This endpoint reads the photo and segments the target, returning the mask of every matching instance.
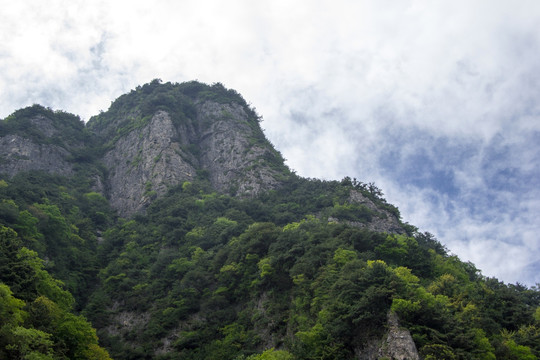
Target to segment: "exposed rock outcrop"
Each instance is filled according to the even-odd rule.
[[[276,156],[275,151],[263,136],[259,129],[253,128],[244,109],[239,104],[221,104],[211,101],[204,101],[196,104],[197,116],[189,121],[179,123],[172,120],[173,115],[165,111],[157,111],[146,125],[134,129],[117,139],[102,159],[110,175],[105,180],[111,205],[118,210],[121,216],[128,217],[145,208],[154,197],[163,195],[169,187],[194,179],[198,173],[205,172],[213,187],[219,192],[243,195],[255,195],[264,190],[271,189],[278,185],[279,172],[267,165],[266,160]],[[280,170],[285,167],[282,163]]]
[[[59,132],[54,125],[53,121],[50,119],[42,115],[38,115],[30,119],[30,124],[43,134],[46,138],[49,138],[55,135]]]
[[[355,190],[351,190],[349,198],[349,202],[363,205],[373,212],[373,216],[370,222],[366,223],[358,222],[348,222],[348,224],[358,227],[365,227],[372,231],[399,234],[405,233],[405,231],[401,225],[397,216],[389,211],[376,205],[373,201],[366,197],[359,191]]]
[[[419,360],[420,358],[416,346],[408,329],[402,328],[399,325],[399,321],[397,315],[391,311],[388,314],[388,331],[385,339],[379,351],[379,358],[385,358],[393,360]]]
[[[144,208],[153,198],[164,194],[169,186],[176,185],[184,181],[192,179],[196,173],[196,169],[190,162],[192,156],[183,150],[181,143],[172,139],[183,139],[177,132],[168,113],[159,110],[145,127],[134,130],[117,140],[112,149],[105,154],[103,161],[109,173],[107,180],[108,196],[113,207],[118,210],[121,216],[127,217]]]
[[[10,134],[0,138],[0,148],[2,151],[0,154],[0,173],[4,173],[11,177],[22,171],[40,170],[61,175],[71,175],[73,171],[71,163],[66,160],[70,154],[67,150],[59,146],[51,144],[39,144],[27,138],[22,137],[18,135]]]
[[[260,127],[258,116],[237,92],[227,90],[221,86],[208,86],[200,83],[164,84],[154,81],[118,98],[107,111],[94,117],[85,125],[74,115],[50,110],[37,105],[17,111],[0,127],[6,134],[0,138],[0,172],[12,176],[21,171],[40,170],[66,176],[76,175],[77,161],[92,162],[94,169],[92,174],[85,173],[93,182],[92,190],[102,193],[121,217],[129,217],[145,209],[153,199],[164,195],[170,188],[198,178],[206,178],[217,192],[239,196],[255,196],[266,191],[278,188],[291,174],[280,154],[265,137]],[[352,225],[380,232],[403,233],[398,216],[353,189],[347,202],[364,205],[371,213],[371,220],[363,222],[344,221]]]
[[[387,317],[387,325],[388,329],[382,340],[380,339],[373,339],[362,348],[355,351],[355,355],[358,360],[377,360],[381,359],[394,360],[420,360],[420,357],[416,348],[416,346],[408,329],[399,326],[399,320],[395,312],[389,311]]]
[[[265,157],[271,158],[275,156],[274,151],[262,133],[259,133],[249,125],[248,116],[242,107],[238,104],[226,105],[208,101],[198,104],[199,146],[201,150],[200,159],[200,166],[209,172],[209,177],[212,184],[219,192],[233,192],[243,195],[255,195],[264,190],[275,188],[278,184],[278,173],[264,163]]]

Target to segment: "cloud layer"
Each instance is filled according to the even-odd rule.
[[[376,181],[390,202],[399,206],[404,220],[432,233],[463,259],[475,263],[486,275],[530,285],[540,282],[539,246],[540,221],[540,102],[540,32],[540,5],[535,1],[443,1],[260,1],[99,1],[63,0],[12,2],[0,0],[0,119],[19,108],[36,103],[80,114],[84,120],[106,108],[116,97],[154,78],[178,82],[196,79],[209,83],[220,82],[240,92],[263,115],[266,134],[301,176],[335,179],[348,175],[366,182]]]

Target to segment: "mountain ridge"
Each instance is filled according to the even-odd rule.
[[[285,164],[283,157],[266,138],[259,124],[261,118],[236,91],[227,89],[219,83],[210,86],[194,81],[180,84],[164,83],[157,79],[113,100],[108,110],[90,118],[85,126],[77,116],[60,111],[55,112],[38,105],[19,110],[1,122],[5,135],[0,138],[0,172],[12,177],[20,171],[41,170],[68,176],[74,175],[73,162],[83,160],[95,163],[92,189],[106,197],[121,217],[130,217],[145,209],[156,198],[164,195],[168,189],[201,176],[207,177],[216,191],[234,196],[255,196],[262,192],[275,189],[294,174]],[[399,213],[379,209],[374,203],[359,192],[351,193],[350,201],[365,205],[377,214],[372,226],[373,230],[403,233],[403,228],[399,224]],[[67,127],[71,130],[68,136],[62,136],[62,130]],[[29,133],[24,130],[24,126],[32,129]]]
[[[97,340],[116,359],[371,359],[488,359],[537,358],[540,354],[540,292],[518,285],[508,285],[482,275],[476,267],[453,256],[433,236],[401,221],[399,209],[387,203],[378,187],[349,178],[329,181],[302,178],[289,169],[260,128],[260,117],[239,94],[218,84],[207,85],[196,82],[173,84],[155,80],[115,99],[108,110],[92,117],[86,125],[77,116],[36,105],[17,111],[0,122],[0,257],[11,265],[0,264],[0,305],[8,303],[14,311],[0,314],[9,326],[0,328],[0,356],[25,357],[29,351],[47,359],[66,351],[66,339],[76,339],[58,322],[45,323],[40,315],[45,301],[63,301],[40,287],[44,279],[74,295],[74,311],[85,315],[97,331],[86,340],[70,340],[81,355],[91,348],[108,359],[106,351],[96,346]],[[29,266],[34,268],[35,288],[26,287],[32,270],[21,275],[12,269]],[[28,338],[21,338],[22,326],[43,341],[28,347]],[[91,335],[87,321],[79,317],[77,323]],[[27,315],[15,315],[23,306],[31,310]],[[64,318],[72,322],[68,308],[64,305]],[[65,284],[46,277],[49,272]]]
[[[215,190],[242,195],[255,195],[261,191],[271,189],[279,184],[279,178],[290,173],[281,156],[266,139],[258,124],[258,117],[239,94],[224,89],[222,85],[209,86],[198,83],[188,83],[193,99],[182,93],[182,84],[162,84],[158,81],[153,81],[117,99],[108,111],[91,118],[86,127],[79,130],[93,139],[94,148],[84,149],[85,143],[64,143],[54,136],[60,130],[54,126],[52,119],[58,115],[36,105],[5,119],[7,123],[23,122],[45,138],[51,140],[52,144],[40,144],[40,137],[32,136],[33,141],[13,135],[9,137],[3,136],[1,145],[4,155],[0,164],[0,172],[5,172],[12,176],[23,170],[44,170],[64,175],[71,175],[73,171],[68,159],[74,150],[80,153],[99,150],[98,160],[105,166],[105,172],[94,188],[111,199],[113,206],[121,216],[128,217],[143,209],[154,195],[162,196],[168,187],[193,179],[197,173],[206,172]],[[142,93],[148,101],[139,106],[123,110],[123,103],[133,103]],[[208,89],[223,94],[221,98],[208,97]],[[39,155],[48,154],[48,161]],[[59,146],[55,141],[65,146]]]

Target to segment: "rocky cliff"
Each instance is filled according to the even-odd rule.
[[[2,149],[0,157],[0,173],[7,173],[10,177],[20,172],[35,170],[39,170],[64,175],[70,175],[73,173],[72,164],[68,162],[69,152],[63,148],[52,144],[38,144],[29,139],[13,134],[0,137],[0,149]]]
[[[0,122],[0,174],[4,173],[11,177],[20,172],[36,170],[68,176],[73,174],[73,162],[76,156],[86,145],[88,140],[87,135],[84,131],[84,125],[79,118],[73,115],[61,112],[54,112],[37,105],[19,110],[12,115]]]
[[[230,94],[219,85],[213,90],[228,95],[224,98],[209,98],[197,91],[191,98],[186,96],[180,85],[158,85],[154,83],[146,85],[128,97],[119,99],[120,104],[113,104],[110,110],[90,120],[89,126],[107,149],[102,159],[109,175],[104,179],[106,194],[121,216],[126,217],[144,209],[153,198],[163,195],[168,188],[199,177],[206,177],[218,192],[244,196],[254,196],[262,191],[275,188],[289,172],[280,155],[266,139],[259,126],[257,117],[240,96],[234,93]],[[145,104],[143,100],[132,100],[147,91],[146,98],[153,99],[151,104]],[[143,106],[124,107],[124,103],[142,102]]]
[[[379,352],[379,358],[397,360],[419,360],[420,358],[414,342],[409,330],[399,326],[399,320],[397,316],[394,312],[390,311],[388,314],[388,331]]]
[[[374,215],[368,224],[357,222],[348,222],[350,225],[360,227],[366,227],[373,231],[391,233],[401,234],[405,233],[402,224],[400,223],[399,216],[385,208],[378,206],[371,200],[365,196],[359,191],[355,190],[351,190],[349,200],[352,203],[360,204],[365,206],[374,213]]]
[[[387,330],[382,339],[372,338],[364,347],[355,349],[355,357],[359,360],[375,360],[379,359],[394,360],[419,360],[420,357],[413,339],[409,330],[399,326],[399,319],[395,312],[389,311],[387,315]]]
[[[171,139],[179,137],[168,113],[159,110],[151,119],[147,126],[132,131],[116,141],[115,145],[103,156],[103,161],[108,171],[109,176],[105,179],[111,204],[123,216],[128,216],[145,207],[154,197],[162,195],[166,192],[168,186],[172,186],[194,178],[196,174],[196,169],[190,162],[190,156],[182,148],[182,143]]]
[[[37,105],[18,111],[0,123],[0,172],[10,177],[22,171],[39,170],[65,176],[76,176],[81,166],[76,166],[80,161],[92,162],[99,171],[92,171],[93,190],[103,194],[121,217],[129,217],[144,210],[153,200],[164,195],[169,188],[199,179],[206,179],[217,192],[236,196],[251,197],[278,187],[293,175],[286,166],[281,155],[264,136],[259,123],[261,119],[237,92],[225,89],[220,83],[211,86],[195,82],[175,84],[154,81],[121,96],[113,102],[108,110],[90,119],[86,127],[76,116],[62,112],[55,112]],[[398,216],[381,207],[358,191],[352,191],[348,202],[365,206],[373,215],[371,221],[349,224],[381,232],[403,233]]]
[[[77,244],[95,244],[108,263],[99,273],[100,291],[110,302],[95,295],[86,306],[102,336],[124,345],[113,350],[120,354],[133,350],[132,358],[140,358],[135,349],[150,335],[153,341],[151,353],[157,356],[202,346],[193,334],[214,321],[215,316],[222,316],[213,338],[240,312],[246,314],[244,325],[234,329],[242,339],[254,336],[257,350],[281,346],[297,332],[306,342],[304,351],[320,351],[308,348],[309,339],[329,335],[317,332],[321,321],[330,324],[330,317],[322,317],[329,308],[361,319],[372,316],[368,303],[391,305],[385,297],[391,293],[369,287],[374,278],[398,280],[384,262],[377,263],[382,269],[372,271],[363,261],[378,255],[385,259],[384,244],[393,237],[381,233],[406,233],[396,208],[386,203],[376,187],[345,178],[341,182],[299,178],[289,170],[280,154],[265,137],[260,125],[260,118],[239,94],[218,84],[210,86],[198,83],[164,84],[154,81],[118,98],[107,110],[92,118],[86,125],[76,116],[35,106],[20,110],[0,122],[0,179],[11,178],[22,172],[43,171],[65,177],[58,186],[58,199],[79,202],[66,208],[69,214],[87,213],[71,230],[87,236],[87,243],[77,233]],[[381,322],[376,318],[378,330],[364,339],[365,332],[355,329],[354,343],[346,348],[358,358],[418,359],[410,333],[399,326],[395,317],[388,317],[386,333],[382,339],[386,309]],[[340,308],[349,298],[334,303],[333,295],[321,296],[311,290],[320,285],[329,294],[340,294],[342,288],[354,298],[366,296],[361,302],[367,309],[357,313],[354,307]],[[289,322],[285,320],[293,307],[302,315]],[[87,266],[87,279],[96,279],[96,266]],[[317,323],[301,320],[315,314],[322,314]],[[121,216],[134,221],[117,221],[109,205]],[[93,288],[85,283],[80,298],[86,301],[86,292]],[[57,180],[54,176],[35,176],[38,181]],[[63,239],[59,237],[58,253],[65,253]],[[51,197],[39,188],[45,204]],[[76,255],[66,257],[71,263]],[[10,181],[0,184],[5,189]],[[252,332],[243,332],[252,326]]]

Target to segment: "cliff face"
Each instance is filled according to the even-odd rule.
[[[386,209],[378,207],[375,203],[366,197],[360,192],[355,190],[351,190],[349,198],[350,202],[360,204],[365,206],[375,214],[370,222],[367,224],[355,222],[350,222],[350,225],[361,227],[366,227],[373,231],[391,233],[401,234],[405,232],[399,220],[398,216]]]
[[[277,170],[285,170],[282,159],[278,156],[272,146],[267,142],[259,128],[255,129],[249,124],[248,116],[242,107],[237,104],[229,105],[223,105],[213,102],[204,102],[197,105],[199,130],[198,134],[198,146],[200,150],[199,164],[201,168],[208,171],[211,183],[218,191],[244,195],[255,195],[264,190],[275,188],[279,183],[280,173],[271,167],[269,162],[273,161],[277,166]]]
[[[108,148],[102,159],[109,175],[103,180],[106,194],[121,216],[126,217],[144,209],[155,197],[161,196],[171,187],[201,176],[206,177],[218,192],[242,196],[254,196],[262,191],[275,188],[288,171],[280,155],[265,138],[256,119],[241,99],[224,103],[209,99],[202,99],[198,96],[192,99],[178,98],[179,102],[184,102],[189,110],[158,106],[154,109],[118,111],[114,112],[114,105],[109,111],[90,121],[90,128]]]
[[[153,82],[117,99],[109,110],[91,119],[86,129],[75,116],[35,106],[20,110],[0,123],[2,130],[0,140],[0,172],[12,177],[20,171],[39,170],[69,177],[74,174],[74,164],[81,155],[92,153],[91,159],[104,165],[104,175],[95,177],[94,189],[104,194],[121,216],[128,217],[142,210],[155,198],[163,195],[168,188],[199,177],[206,177],[218,192],[242,196],[253,196],[278,186],[281,180],[290,173],[281,156],[265,138],[255,113],[236,92],[227,90],[220,85],[210,86],[194,83],[172,85]]]
[[[379,359],[398,360],[419,360],[420,357],[413,339],[409,330],[399,326],[399,320],[395,312],[389,311],[387,315],[387,331],[382,339],[373,339],[362,348],[355,349],[355,357],[360,360],[375,360]]]
[[[165,193],[168,186],[172,186],[193,178],[196,174],[196,168],[190,164],[191,157],[182,148],[182,142],[172,140],[179,137],[177,131],[173,125],[170,116],[166,112],[158,111],[151,119],[147,126],[130,132],[118,140],[103,158],[103,162],[108,170],[109,176],[105,180],[111,205],[118,210],[121,216],[127,217],[144,208],[152,199]]]
[[[11,177],[20,172],[35,170],[39,170],[62,175],[70,175],[73,173],[72,164],[65,160],[69,157],[69,152],[63,148],[52,144],[39,144],[29,139],[17,135],[11,134],[0,138],[0,149],[2,149],[0,157],[0,173],[5,173]]]
[[[412,337],[408,329],[399,326],[399,320],[396,314],[390,311],[388,314],[388,332],[379,351],[379,358],[386,358],[394,360],[419,360],[420,358]]]
[[[0,123],[0,174],[7,174],[10,178],[20,172],[36,170],[68,176],[73,174],[73,153],[85,146],[84,126],[77,117],[64,113],[55,113],[38,105],[18,111]],[[70,136],[72,132],[77,132],[79,136]]]
[[[77,116],[61,112],[55,112],[37,105],[18,111],[0,123],[0,172],[11,177],[19,172],[39,170],[65,176],[76,176],[79,172],[78,161],[92,162],[99,171],[93,171],[89,178],[94,182],[92,189],[103,194],[121,217],[129,217],[144,210],[153,200],[164,195],[169,188],[202,178],[206,179],[217,192],[244,197],[251,197],[279,187],[292,175],[280,154],[265,137],[260,127],[258,116],[239,94],[218,84],[210,86],[194,82],[181,84],[164,84],[154,81],[118,98],[107,111],[95,116],[85,126]],[[398,233],[404,232],[397,216],[379,206],[356,190],[352,191],[348,201],[367,207],[374,215],[371,221],[349,224],[381,232]]]

